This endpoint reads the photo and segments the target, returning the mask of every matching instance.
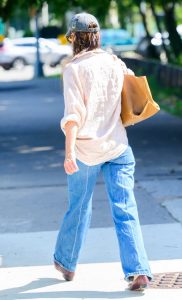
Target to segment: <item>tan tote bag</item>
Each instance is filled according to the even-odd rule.
[[[146,76],[142,76],[138,77],[133,75],[126,74],[125,76],[124,74],[124,80],[123,87],[121,95],[121,116],[122,122],[125,127],[132,125],[133,125],[146,119],[152,116],[157,113],[160,109],[159,105],[153,100]]]

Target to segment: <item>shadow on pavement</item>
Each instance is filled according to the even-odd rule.
[[[0,291],[0,299],[4,299],[5,296],[7,300],[26,299],[65,299],[69,298],[70,299],[85,299],[89,298],[94,299],[112,299],[129,298],[143,296],[145,295],[142,293],[136,292],[132,292],[128,290],[122,291],[107,292],[103,291],[93,291],[95,290],[90,291],[76,290],[69,291],[41,292],[36,293],[27,291],[35,289],[43,288],[54,285],[66,283],[64,280],[60,280],[52,278],[39,278],[39,279],[31,282],[26,285],[15,288],[8,289]]]
[[[0,299],[3,299],[3,297],[8,296],[8,299],[11,300],[20,299],[22,298],[21,293],[23,293],[27,291],[48,286],[54,285],[66,281],[61,281],[57,279],[49,278],[40,278],[40,279],[33,281],[25,285],[13,288],[2,290],[0,292]],[[27,299],[33,299],[36,294],[32,294],[32,297]]]
[[[0,92],[9,92],[7,93],[12,92],[18,91],[22,90],[20,91],[31,89],[32,91],[35,87],[34,84],[32,84],[28,83],[30,84],[25,85],[27,84],[19,85],[21,84],[17,85],[19,84],[12,85],[14,84],[8,85],[10,84],[5,84],[3,87],[1,83],[0,87]]]

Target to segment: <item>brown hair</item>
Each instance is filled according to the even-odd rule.
[[[75,55],[79,53],[84,50],[86,51],[90,51],[99,47],[100,47],[100,33],[98,32],[76,32],[74,33],[73,44],[73,54]],[[89,24],[89,28],[95,28],[98,26],[94,23]]]

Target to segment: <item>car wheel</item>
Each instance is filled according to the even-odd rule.
[[[10,70],[11,69],[11,65],[3,65],[3,69],[6,70]]]
[[[16,70],[21,70],[25,67],[26,63],[24,59],[20,57],[19,57],[15,59],[13,63],[13,68],[18,69]]]
[[[59,57],[59,59],[50,64],[50,67],[54,68],[55,67],[61,64],[62,61],[66,58],[67,58],[67,55],[63,55]]]

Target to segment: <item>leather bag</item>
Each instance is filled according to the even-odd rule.
[[[123,87],[121,95],[121,118],[122,122],[125,127],[132,125],[133,125],[146,119],[152,116],[157,113],[160,109],[159,105],[154,101],[150,90],[146,76],[142,76],[138,77],[133,75],[125,74],[124,76],[124,80]]]

